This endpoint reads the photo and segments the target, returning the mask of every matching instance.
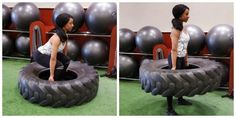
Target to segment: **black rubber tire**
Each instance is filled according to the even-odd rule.
[[[74,80],[48,82],[48,80],[44,80],[39,78],[39,73],[48,69],[34,62],[22,68],[22,69],[19,73],[18,86],[21,95],[26,99],[33,103],[37,103],[41,105],[42,106],[63,107],[70,107],[74,105],[80,105],[87,102],[91,101],[97,94],[99,82],[99,78],[97,73],[95,69],[91,66],[88,66],[88,65],[84,63],[80,63],[79,61],[71,61],[69,66],[67,70],[73,72],[77,74],[77,78],[73,79]]]
[[[177,70],[173,71],[169,69],[163,69],[164,67],[168,67],[168,63],[167,59],[157,60],[144,60],[140,67],[139,74],[140,74],[139,78],[141,83],[142,88],[147,93],[151,92],[152,95],[157,95],[159,94],[165,97],[168,96],[173,96],[177,97],[184,96],[188,96],[190,97],[195,95],[198,94],[202,95],[209,91],[211,91],[215,89],[220,85],[221,79],[223,75],[224,69],[222,65],[218,62],[212,61],[212,60],[196,58],[189,58],[188,60],[189,64],[194,66],[198,66],[200,68]]]

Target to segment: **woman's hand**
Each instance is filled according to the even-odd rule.
[[[171,70],[176,70],[176,67],[172,67]]]
[[[187,60],[186,59],[185,63],[188,68],[189,64]]]
[[[50,81],[54,81],[54,77],[50,76],[48,80]]]

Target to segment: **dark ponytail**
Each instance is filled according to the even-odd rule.
[[[173,20],[172,18],[172,24],[175,29],[182,31],[183,27],[183,23],[178,19],[174,18]]]
[[[63,29],[59,27],[58,26],[55,30],[56,33],[59,37],[61,42],[63,42],[63,43],[68,40],[68,37]]]
[[[56,27],[55,31],[56,33],[59,37],[61,42],[63,42],[63,43],[68,40],[68,36],[67,36],[65,31],[64,31],[63,27],[69,22],[70,18],[74,18],[70,15],[65,13],[63,13],[61,14],[56,17],[56,19],[55,24],[56,22]]]
[[[172,13],[174,17],[172,20],[172,24],[175,29],[182,31],[183,27],[183,24],[181,20],[179,19],[187,8],[188,9],[190,8],[183,4],[177,4],[179,5],[175,5],[172,10]]]

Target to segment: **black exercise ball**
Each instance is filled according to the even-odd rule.
[[[120,77],[129,77],[133,78],[131,77],[135,77],[139,74],[138,73],[139,68],[137,63],[135,59],[132,57],[125,55],[119,55],[119,73]]]
[[[72,32],[76,32],[83,24],[84,20],[84,14],[85,12],[83,8],[79,3],[73,2],[71,3],[61,3],[57,4],[57,5],[53,11],[53,21],[55,24],[55,21],[58,15],[63,14],[61,13],[66,13],[71,15],[72,17],[73,15],[74,24],[74,28],[73,26]]]
[[[109,53],[108,47],[106,43],[100,39],[101,40],[97,39],[94,39],[90,40],[86,42],[85,43],[82,47],[82,56],[86,63],[93,65],[97,65],[106,63],[108,59],[108,51]]]
[[[29,34],[19,34],[17,37],[16,41],[15,42],[16,50],[20,53],[26,56],[29,56],[30,50],[30,43]]]
[[[10,55],[13,50],[14,46],[14,43],[12,39],[10,39],[8,35],[4,34],[2,34],[2,44],[3,48],[2,46],[3,51],[3,55],[6,56],[6,55]]]
[[[11,15],[12,22],[15,24],[17,29],[20,30],[27,30],[28,32],[31,23],[40,19],[40,14],[39,10],[36,5],[32,3],[31,3],[22,2],[18,3],[13,7]]]
[[[128,52],[133,50],[135,46],[135,34],[132,30],[125,28],[123,28],[119,30],[119,50],[124,52]]]
[[[205,35],[202,29],[195,25],[194,25],[191,24],[187,25],[184,27],[188,34],[189,34],[190,38],[188,45],[188,54],[191,55],[198,55],[203,48],[204,48],[205,44]]]
[[[71,60],[75,61],[78,60],[79,53],[80,51],[79,46],[75,40],[68,40],[67,44],[68,42],[67,47],[67,56],[69,56]]]
[[[6,28],[11,25],[11,9],[5,5],[3,3],[2,6],[2,12],[3,26],[2,24],[3,28]]]
[[[116,21],[117,11],[116,3],[92,3],[88,8],[85,14],[85,17],[86,23],[90,32],[100,34],[110,34],[112,30],[112,28],[116,25]]]
[[[210,30],[207,35],[207,39],[206,41],[209,52],[215,56],[228,56],[230,53],[231,48],[233,48],[234,38],[234,30],[232,26],[225,24],[219,24],[210,29]]]
[[[141,52],[148,53],[152,53],[152,51],[155,45],[158,44],[159,44],[163,42],[162,32],[158,29],[156,27],[150,26],[146,26],[142,28],[137,32],[135,41],[136,45],[140,50]]]

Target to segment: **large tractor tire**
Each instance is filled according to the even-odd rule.
[[[142,88],[147,93],[151,92],[152,95],[157,95],[159,94],[165,97],[168,96],[173,96],[177,97],[184,96],[188,96],[190,97],[199,94],[201,95],[213,90],[217,88],[220,84],[222,77],[224,74],[224,67],[218,62],[212,61],[212,60],[196,58],[189,58],[188,61],[190,66],[188,68],[179,70],[172,70],[168,69],[168,63],[167,59],[157,60],[144,60],[140,67],[139,74],[140,74],[139,78],[141,82]]]

